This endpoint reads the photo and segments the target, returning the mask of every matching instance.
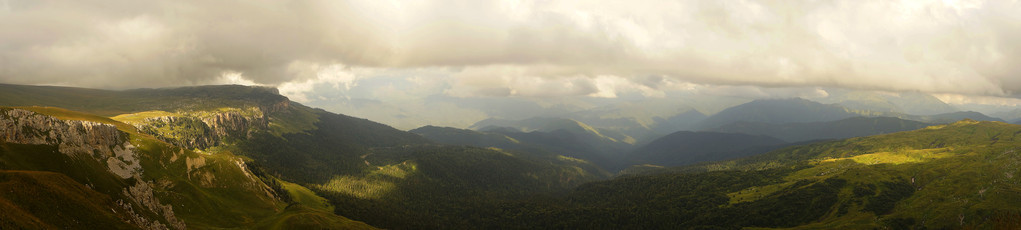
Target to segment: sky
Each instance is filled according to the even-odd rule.
[[[948,103],[963,105],[1016,106],[1021,104],[1021,44],[1021,4],[1016,0],[986,1],[951,0],[933,1],[689,1],[685,0],[573,1],[382,0],[348,1],[320,0],[296,1],[264,0],[145,1],[123,0],[0,0],[0,79],[1,83],[72,86],[111,89],[148,88],[219,84],[270,85],[292,100],[333,111],[365,117],[405,129],[427,124],[463,127],[487,117],[509,117],[583,110],[619,104],[657,106],[678,102],[655,114],[670,114],[690,107],[708,113],[751,99],[786,97],[825,97],[832,88],[896,93],[915,92],[931,94]]]

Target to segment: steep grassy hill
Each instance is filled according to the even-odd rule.
[[[109,229],[133,229],[138,227],[125,220],[116,212],[126,212],[123,208],[119,207],[108,195],[97,192],[65,175],[59,173],[39,171],[22,171],[0,170],[0,203],[0,228],[7,229],[27,228],[36,229],[84,229],[88,226],[104,226]]]

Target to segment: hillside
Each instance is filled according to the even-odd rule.
[[[40,152],[52,152],[64,146],[36,147],[4,142],[0,170],[54,171],[69,176],[79,183],[116,199],[128,200],[121,191],[138,182],[152,189],[159,202],[141,202],[130,207],[134,210],[147,210],[138,215],[149,222],[131,222],[132,226],[182,226],[192,228],[372,228],[367,225],[334,214],[342,214],[386,228],[444,228],[448,226],[466,226],[460,217],[462,213],[502,201],[515,200],[538,194],[560,193],[583,183],[608,178],[607,173],[583,160],[550,154],[539,156],[522,152],[434,145],[422,136],[363,119],[328,112],[303,106],[264,88],[236,86],[211,86],[165,89],[147,89],[112,91],[67,88],[4,85],[21,91],[27,97],[54,91],[63,91],[68,100],[38,100],[26,102],[5,98],[1,101],[75,107],[87,113],[51,107],[23,107],[60,117],[109,124],[131,140],[139,155],[134,158],[98,158],[95,163],[79,165],[80,161]],[[105,169],[108,159],[129,160],[143,158],[126,166],[138,165],[143,179],[118,179],[122,171]],[[101,96],[115,105],[88,101],[92,94]],[[11,213],[26,218],[17,225],[33,223],[30,213]],[[85,129],[70,135],[92,135],[95,130]],[[93,103],[76,107],[75,103]],[[99,186],[97,180],[108,185]]]
[[[599,148],[567,131],[560,130],[547,133],[535,131],[526,133],[513,130],[492,129],[488,132],[484,132],[446,127],[425,126],[420,128],[408,131],[421,135],[426,138],[437,143],[449,145],[462,145],[486,148],[494,148],[541,158],[553,158],[568,157],[590,163],[593,172],[608,170],[613,171],[625,166],[613,158],[607,156],[615,153]]]
[[[126,212],[123,208],[119,207],[109,196],[95,191],[63,174],[53,172],[0,170],[0,184],[4,189],[0,194],[0,228],[6,229],[27,228],[42,229],[46,228],[53,229],[83,229],[83,226],[104,226],[109,229],[134,229],[138,227],[123,219],[117,212]]]
[[[855,137],[875,135],[920,129],[932,124],[890,117],[855,117],[834,121],[822,122],[774,124],[757,122],[736,122],[710,130],[715,132],[738,133],[776,137],[788,142],[796,142],[826,139],[841,139]]]
[[[107,223],[112,227],[121,226],[128,228],[160,229],[257,227],[258,223],[251,220],[271,219],[289,216],[280,220],[330,219],[333,227],[372,228],[366,225],[320,210],[288,207],[290,200],[255,175],[240,158],[228,153],[206,155],[171,145],[136,131],[132,126],[102,117],[50,107],[29,107],[23,108],[0,108],[0,170],[18,170],[5,172],[6,183],[19,190],[11,190],[4,201],[14,212],[3,213],[11,225],[23,227],[39,225],[83,227],[82,222]],[[43,199],[24,196],[26,191],[45,190]]]
[[[397,229],[423,229],[478,228],[472,222],[476,217],[498,211],[492,207],[501,203],[527,199],[539,195],[561,193],[584,183],[605,179],[605,175],[586,162],[564,157],[556,158],[543,158],[529,157],[505,151],[472,147],[437,146],[409,147],[376,149],[366,158],[366,162],[379,168],[362,174],[339,176],[320,186],[313,186],[312,189],[328,198],[337,209],[338,214],[365,221],[376,226]]]
[[[679,166],[708,161],[716,161],[764,153],[783,146],[787,142],[767,136],[730,133],[702,132],[679,131],[655,140],[643,146],[628,154],[627,159],[630,164],[648,164],[664,166]]]
[[[637,228],[656,228],[662,226],[685,228],[795,227],[801,229],[869,229],[873,228],[910,229],[1014,229],[1021,218],[1020,200],[1021,178],[1014,176],[1020,173],[1021,157],[1017,150],[1021,144],[1021,126],[1002,123],[965,120],[953,124],[934,126],[919,130],[796,146],[746,158],[663,170],[658,173],[623,177],[609,181],[586,184],[562,199],[558,208],[548,211],[557,216],[571,216],[581,213],[598,217],[595,222],[585,219],[546,219],[537,226],[559,225],[574,228],[592,227],[610,223]],[[526,211],[521,211],[524,216],[531,215]]]
[[[166,142],[192,150],[215,152],[230,152],[250,158],[255,162],[287,180],[303,183],[324,182],[336,174],[361,172],[365,167],[360,158],[366,148],[429,143],[425,138],[370,121],[311,108],[290,101],[271,88],[239,86],[234,85],[112,91],[59,87],[2,85],[6,89],[19,92],[18,97],[0,97],[0,104],[10,105],[64,106],[84,112],[105,115],[135,127],[141,132]],[[23,98],[40,98],[33,100],[19,100]],[[57,97],[68,98],[61,101]],[[53,96],[48,93],[59,92]]]

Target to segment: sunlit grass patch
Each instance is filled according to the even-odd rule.
[[[149,110],[147,111],[143,111],[132,113],[119,114],[110,119],[125,123],[132,124],[140,124],[145,122],[145,119],[151,118],[164,117],[169,117],[176,116],[176,113],[167,111],[159,110]]]
[[[402,180],[415,173],[418,169],[416,164],[408,162],[403,163],[378,167],[362,176],[343,175],[335,177],[323,185],[313,185],[320,189],[340,193],[364,199],[377,199],[391,192],[395,189],[397,181]]]
[[[584,163],[586,164],[589,163],[588,161],[581,159],[570,157],[565,156],[561,155],[556,155],[557,159],[564,162]],[[660,166],[658,167],[663,167],[661,166]]]
[[[297,184],[277,179],[280,184],[287,192],[290,197],[296,202],[310,208],[325,211],[331,213],[334,211],[334,206],[330,204],[328,200],[315,194],[315,193],[307,188]]]
[[[946,148],[927,149],[911,150],[904,150],[893,152],[881,152],[866,154],[843,158],[837,158],[825,159],[820,162],[834,162],[840,160],[849,159],[861,164],[871,165],[874,164],[893,164],[916,163],[924,162],[945,157],[952,156],[952,152],[953,148]]]
[[[727,195],[730,199],[729,204],[734,204],[746,202],[751,202],[768,196],[769,195],[795,184],[795,182],[793,181],[783,183],[773,184],[762,186],[755,186],[751,187],[735,192],[728,193]]]
[[[494,147],[488,147],[487,149],[495,151],[500,153],[504,155],[513,157],[514,155],[514,154],[504,150],[500,148]]]
[[[410,162],[403,162],[399,164],[389,165],[378,167],[378,169],[371,172],[368,177],[382,176],[386,176],[399,179],[405,179],[411,174],[418,171],[417,164]]]
[[[173,112],[158,110],[152,110],[134,113],[121,114],[116,116],[111,117],[111,119],[127,123],[144,123],[147,118],[176,116],[181,117],[193,117],[203,119],[212,117],[222,113],[235,113],[245,117],[263,117],[263,112],[257,107],[220,107],[215,109],[205,110],[180,110]]]
[[[395,186],[393,182],[375,179],[354,177],[355,176],[338,176],[321,186],[319,188],[325,190],[353,196],[365,199],[376,199],[391,191]]]

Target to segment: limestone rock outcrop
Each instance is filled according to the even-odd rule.
[[[130,187],[124,188],[122,193],[123,197],[116,202],[128,212],[128,220],[143,229],[186,229],[185,223],[177,218],[170,205],[162,204],[154,195],[150,185],[142,177],[143,172],[135,146],[128,141],[128,134],[122,132],[112,125],[89,121],[64,120],[22,109],[0,109],[0,142],[23,144],[57,146],[60,153],[64,154],[74,159],[87,160],[94,160],[106,165],[110,173],[131,183]],[[162,221],[151,220],[137,213],[133,207],[140,207],[151,213],[158,214]],[[126,203],[123,199],[130,200]]]
[[[0,111],[0,141],[22,144],[51,145],[58,145],[61,153],[73,156],[79,154],[99,154],[92,157],[105,158],[113,156],[115,147],[125,148],[126,135],[118,130],[116,126],[89,121],[63,120],[22,109],[7,109]]]
[[[165,116],[145,118],[141,124],[134,124],[139,131],[153,136],[166,142],[189,149],[205,149],[222,144],[225,139],[232,138],[245,139],[253,130],[259,128],[265,128],[268,124],[268,120],[262,115],[261,110],[256,109],[253,115],[235,111],[222,111],[205,114],[200,116],[194,115]]]

